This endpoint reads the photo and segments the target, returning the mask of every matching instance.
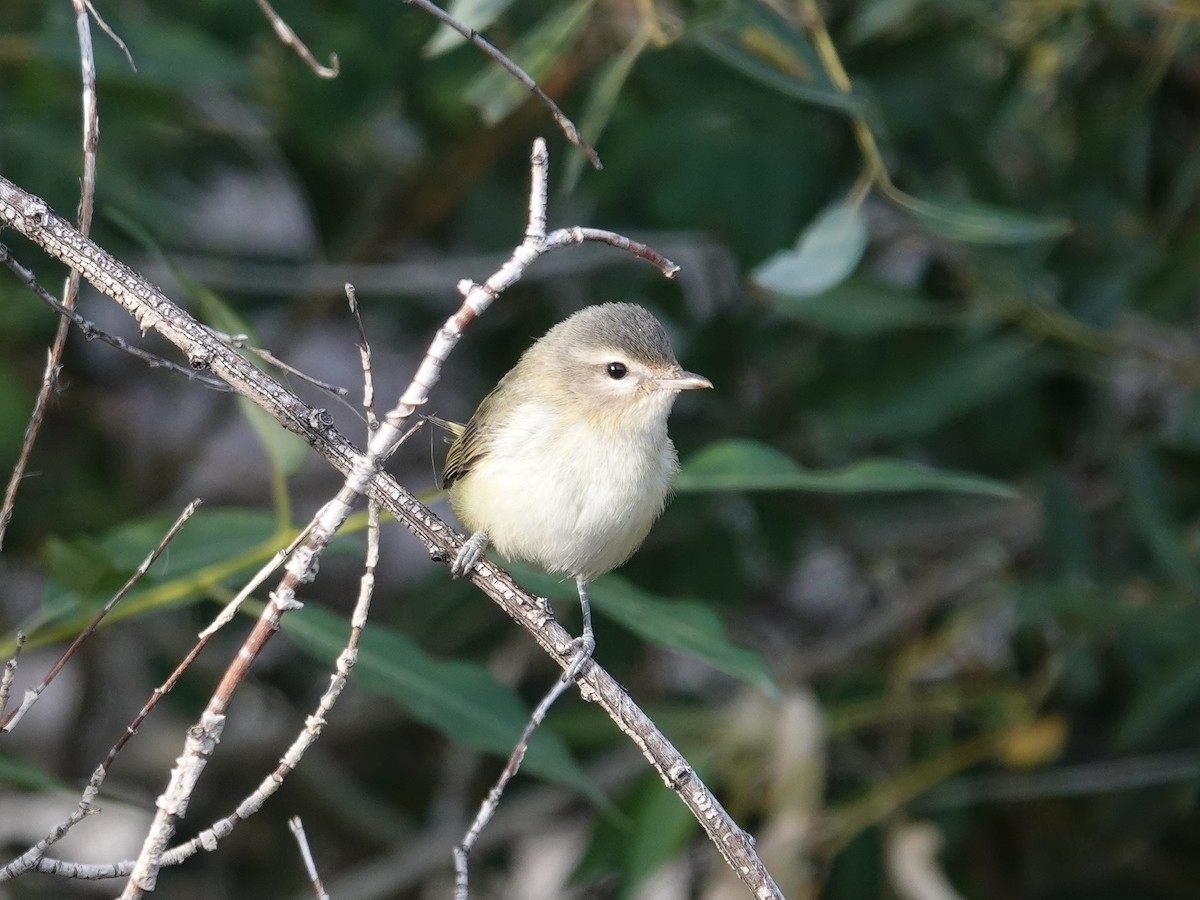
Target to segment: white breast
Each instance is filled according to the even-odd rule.
[[[632,432],[623,426],[619,439],[584,418],[566,418],[552,407],[525,407],[516,418],[523,423],[522,429],[506,428],[487,454],[451,492],[457,517],[471,530],[482,530],[500,555],[531,562],[545,569],[590,579],[623,563],[639,546],[663,508],[671,479],[678,466],[676,453],[666,433],[665,415]]]

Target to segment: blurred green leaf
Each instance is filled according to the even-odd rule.
[[[1162,472],[1152,456],[1144,450],[1122,460],[1120,467],[1125,483],[1128,502],[1134,524],[1162,571],[1165,577],[1194,591],[1200,588],[1200,574],[1184,541],[1180,526],[1169,512]]]
[[[771,293],[768,303],[773,310],[792,319],[839,334],[851,337],[863,337],[905,329],[950,326],[959,321],[959,317],[947,310],[946,305],[922,299],[913,291],[882,283],[860,275],[854,275],[823,293],[806,297],[796,297]]]
[[[483,31],[505,12],[512,4],[513,0],[452,0],[447,4],[442,4],[445,11],[457,21],[478,32]],[[423,55],[430,59],[466,42],[466,38],[461,33],[444,22],[440,22],[435,32],[423,48]]]
[[[1178,658],[1162,672],[1157,674],[1141,686],[1129,707],[1129,712],[1120,724],[1118,735],[1119,742],[1126,746],[1141,744],[1149,739],[1173,718],[1185,714],[1200,700],[1200,661],[1193,654]]]
[[[649,39],[648,32],[644,31],[637,35],[614,57],[603,66],[592,81],[592,85],[580,121],[580,131],[585,140],[595,146],[611,117],[620,93]],[[568,191],[574,188],[585,165],[584,154],[571,153],[566,160],[566,174],[564,178],[564,190]]]
[[[238,397],[238,407],[243,416],[247,419],[273,468],[285,476],[297,474],[308,459],[311,449],[299,435],[281,428],[278,422],[264,410],[245,398]]]
[[[866,220],[860,204],[843,201],[827,206],[799,236],[794,249],[777,252],[756,267],[751,274],[751,279],[761,287],[776,294],[791,297],[810,297],[826,291],[841,283],[855,270],[865,251],[868,237]]]
[[[932,201],[907,195],[889,194],[900,206],[910,212],[920,224],[934,233],[952,240],[978,244],[1008,245],[1050,240],[1061,237],[1071,230],[1071,222],[1062,218],[1030,214],[970,201],[943,199]]]
[[[623,900],[645,896],[641,889],[646,880],[668,862],[684,851],[698,827],[695,819],[673,791],[665,790],[660,778],[645,778],[639,784],[629,816],[632,826],[631,835],[655,835],[655,840],[628,839],[619,875],[619,888],[614,897]]]
[[[43,791],[62,791],[67,792],[72,789],[69,785],[50,776],[41,766],[19,759],[7,752],[0,752],[0,782],[14,787]]]
[[[558,61],[569,52],[582,33],[591,15],[594,0],[576,0],[548,14],[506,54],[535,80],[539,79]],[[498,64],[491,63],[465,90],[464,98],[477,108],[486,124],[493,125],[502,120],[530,97],[529,89]]]
[[[867,0],[857,6],[847,26],[847,33],[856,44],[887,37],[892,32],[901,31],[916,19],[925,0]]]
[[[256,510],[236,509],[212,509],[201,507],[176,536],[148,573],[155,578],[182,577],[206,566],[224,561],[267,540],[275,532],[276,522],[269,513]],[[174,513],[137,521],[118,527],[96,541],[112,564],[122,572],[132,572],[162,539],[179,513]]]
[[[1035,345],[1030,341],[1004,336],[973,341],[943,357],[921,374],[878,399],[874,407],[863,415],[864,423],[878,434],[890,436],[915,436],[925,434],[956,416],[981,405],[1031,375],[1030,361]]]
[[[1093,574],[1092,537],[1086,512],[1081,507],[1070,482],[1059,470],[1053,469],[1046,472],[1042,480],[1042,493],[1045,522],[1045,530],[1049,551],[1060,576],[1069,581],[1082,581],[1090,579]]]
[[[51,535],[43,546],[42,559],[47,576],[60,585],[82,596],[89,596],[114,575],[117,570],[109,554],[91,538],[82,537],[69,541]]]
[[[696,656],[715,668],[773,695],[778,695],[778,690],[762,657],[758,652],[732,643],[723,624],[710,606],[700,601],[680,598],[663,599],[639,589],[620,576],[611,574],[601,578],[591,586],[589,594],[597,610],[647,641]]]
[[[918,463],[889,459],[867,459],[842,469],[817,471],[804,469],[785,455],[766,444],[748,440],[728,440],[711,445],[687,460],[676,479],[675,486],[681,492],[744,491],[772,491],[795,490],[829,493],[936,491],[979,494],[1001,498],[1012,498],[1016,494],[1009,486],[989,478],[963,473],[934,469]]]
[[[254,76],[246,55],[233,51],[210,36],[171,18],[150,16],[142,14],[111,20],[132,54],[136,70],[131,69],[123,53],[108,40],[94,40],[98,88],[102,91],[116,87],[132,88],[143,91],[154,87],[192,100],[198,90],[229,90],[254,84]],[[79,67],[79,50],[74,40],[63,40],[61,33],[48,33],[39,37],[37,53],[40,59],[53,61],[77,78]]]
[[[864,105],[855,94],[842,92],[833,85],[807,35],[800,32],[764,3],[725,3],[725,11],[711,20],[692,29],[689,38],[724,64],[785,96],[850,115],[863,115]]]
[[[664,599],[639,589],[619,575],[608,574],[590,584],[589,595],[593,608],[649,642],[696,656],[717,669],[773,695],[779,692],[760,654],[732,643],[721,621],[709,606],[698,600],[673,598]],[[567,587],[561,578],[536,571],[527,566],[515,564],[509,566],[522,585],[542,596],[552,597],[576,596],[573,587]]]
[[[459,661],[434,659],[409,639],[388,628],[370,624],[363,633],[353,677],[368,689],[393,699],[413,717],[458,743],[506,756],[511,752],[530,715],[516,694],[479,666]],[[574,788],[600,804],[606,801],[556,736],[543,727],[533,735],[522,769]],[[310,605],[284,618],[284,630],[317,659],[330,664],[344,647],[349,625],[347,619]]]

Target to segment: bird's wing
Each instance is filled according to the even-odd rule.
[[[488,412],[494,405],[509,379],[507,374],[484,399],[465,426],[449,423],[454,439],[448,452],[442,476],[442,488],[446,489],[470,472],[476,463],[488,453],[491,447],[493,434],[498,423],[482,424],[489,419]]]

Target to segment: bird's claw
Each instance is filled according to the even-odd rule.
[[[585,633],[584,635],[571,641],[571,646],[574,651],[572,660],[562,675],[562,681],[572,681],[580,674],[593,657],[596,644],[593,634]]]
[[[450,567],[452,577],[460,577],[470,572],[483,556],[483,551],[487,542],[484,532],[475,532],[459,549],[457,554]]]

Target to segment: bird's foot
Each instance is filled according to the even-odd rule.
[[[483,552],[487,542],[486,534],[478,530],[460,547],[456,556],[450,567],[452,577],[458,578],[470,572],[483,556]]]
[[[591,661],[595,650],[596,643],[593,634],[589,631],[582,636],[574,639],[571,643],[574,652],[572,660],[562,676],[562,680],[568,682],[575,679]]]

